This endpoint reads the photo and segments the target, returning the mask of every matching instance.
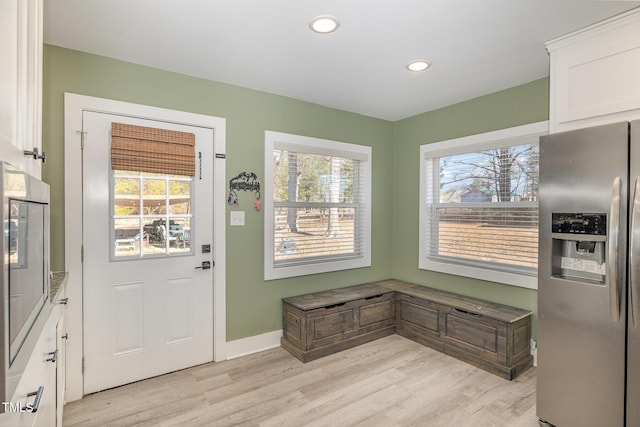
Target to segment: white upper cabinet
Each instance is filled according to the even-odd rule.
[[[638,8],[546,43],[550,56],[550,133],[614,122],[640,118],[640,8]]]
[[[7,161],[39,178],[41,177],[42,160],[23,155],[25,150],[33,151],[35,147],[40,155],[42,151],[41,136],[42,61],[42,28],[42,15],[43,11],[42,0],[1,0],[0,5],[0,55],[3,63],[0,69],[0,160]]]

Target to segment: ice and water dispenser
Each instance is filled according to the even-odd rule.
[[[606,266],[605,262],[607,233],[606,214],[566,213],[552,213],[552,276],[594,284],[605,284]]]

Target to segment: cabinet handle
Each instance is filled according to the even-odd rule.
[[[40,386],[37,391],[28,393],[26,397],[30,397],[35,396],[35,398],[32,406],[31,413],[36,413],[39,407],[42,395],[44,391],[44,386]]]
[[[46,361],[49,361],[53,363],[56,363],[58,354],[58,349],[57,349],[53,352],[49,352],[48,355],[52,357],[47,358]]]
[[[68,339],[68,333],[65,333],[65,334],[61,336],[61,339]]]
[[[69,298],[67,297],[68,298],[64,298],[56,301],[56,304],[60,304],[65,305],[68,303]]]

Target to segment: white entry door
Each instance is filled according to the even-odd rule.
[[[210,252],[213,245],[213,129],[203,128],[96,112],[83,111],[83,241],[84,393],[87,394],[213,360],[213,274],[206,262],[214,263]],[[186,132],[195,133],[196,172],[194,177],[111,170],[110,160],[111,122]]]

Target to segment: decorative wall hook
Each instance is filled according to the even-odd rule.
[[[258,212],[261,208],[260,197],[261,196],[260,189],[260,184],[256,174],[252,172],[241,172],[241,173],[229,181],[229,188],[228,203],[231,205],[238,205],[238,196],[237,191],[241,190],[244,191],[252,191],[255,195],[255,199],[254,206]]]

